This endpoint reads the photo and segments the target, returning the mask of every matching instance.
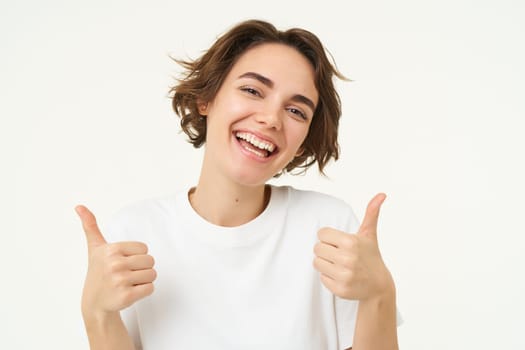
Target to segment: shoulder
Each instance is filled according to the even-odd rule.
[[[281,187],[277,187],[277,190],[287,192],[289,200],[291,205],[296,205],[300,206],[304,209],[309,209],[319,211],[345,211],[351,210],[351,206],[344,200],[329,194],[319,192],[311,190],[297,189],[290,186],[283,186]]]
[[[163,226],[171,221],[171,217],[176,206],[176,201],[179,194],[169,196],[145,199],[125,205],[112,215],[103,223],[104,233],[108,233],[108,238],[113,241],[122,240],[137,240],[141,234],[146,232],[151,231],[152,226]]]
[[[152,198],[141,200],[131,204],[124,206],[113,215],[113,220],[119,221],[127,221],[131,220],[133,221],[140,220],[167,215],[171,212],[175,205],[177,196],[173,195],[174,196],[169,196],[157,198]]]
[[[332,226],[336,226],[341,229],[354,230],[358,225],[357,219],[351,206],[344,200],[335,196],[328,194],[310,190],[298,189],[289,186],[275,187],[276,191],[286,192],[288,200],[288,210],[290,214],[295,217],[301,218],[302,221],[315,221],[321,226],[325,225]]]

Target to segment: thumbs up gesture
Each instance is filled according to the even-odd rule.
[[[99,229],[94,215],[85,206],[77,206],[75,209],[81,220],[86,237],[88,252],[88,268],[82,298],[82,310],[91,314],[107,314],[117,312],[129,306],[138,300],[153,293],[153,282],[156,277],[156,272],[153,268],[154,262],[153,257],[147,254],[149,248],[142,242],[129,242],[107,243]]]
[[[354,300],[363,300],[391,292],[395,287],[391,276],[381,257],[377,239],[377,226],[380,208],[386,197],[384,194],[378,194],[369,202],[364,219],[357,233],[351,234],[330,228],[321,228],[318,232],[319,241],[314,248],[315,258],[313,263],[316,270],[320,272],[321,281],[331,292],[342,298]]]

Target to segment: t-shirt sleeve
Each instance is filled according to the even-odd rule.
[[[354,336],[354,332],[356,323],[358,302],[353,300],[348,300],[344,299],[334,296],[335,300],[337,333],[338,337],[339,350],[344,350],[352,347]]]
[[[123,213],[119,213],[105,222],[102,224],[102,232],[108,243],[114,243],[124,241],[128,241],[135,240],[130,235],[126,228],[127,222]],[[133,341],[136,350],[142,350],[142,345],[140,337],[140,332],[138,320],[135,307],[132,305],[127,308],[120,311],[120,316],[129,334]]]
[[[127,330],[133,341],[136,350],[142,350],[142,343],[140,338],[140,334],[138,321],[135,308],[133,305],[119,312]]]

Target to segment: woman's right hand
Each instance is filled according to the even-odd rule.
[[[143,242],[127,242],[107,243],[98,227],[95,216],[84,206],[80,205],[75,208],[82,222],[83,229],[86,236],[88,252],[88,268],[82,296],[82,311],[85,318],[89,315],[97,317],[116,313],[143,298],[152,294],[154,289],[153,282],[156,278],[156,272],[153,268],[154,262],[153,256],[148,255],[148,247]]]

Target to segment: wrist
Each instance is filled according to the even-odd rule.
[[[375,295],[361,300],[359,302],[360,307],[363,308],[378,310],[396,310],[396,295],[395,290],[384,292],[385,293]]]
[[[388,272],[382,280],[378,285],[376,292],[369,295],[361,299],[362,302],[379,302],[384,303],[389,301],[395,303],[396,295],[396,291],[395,284],[392,277],[389,272]]]
[[[98,311],[86,309],[83,309],[83,316],[85,325],[86,333],[88,337],[91,349],[104,350],[130,350],[135,349],[132,338],[130,336],[120,316],[120,311]]]
[[[82,314],[86,329],[96,329],[100,331],[109,327],[116,322],[121,322],[120,312],[114,311],[92,310],[82,307]]]

